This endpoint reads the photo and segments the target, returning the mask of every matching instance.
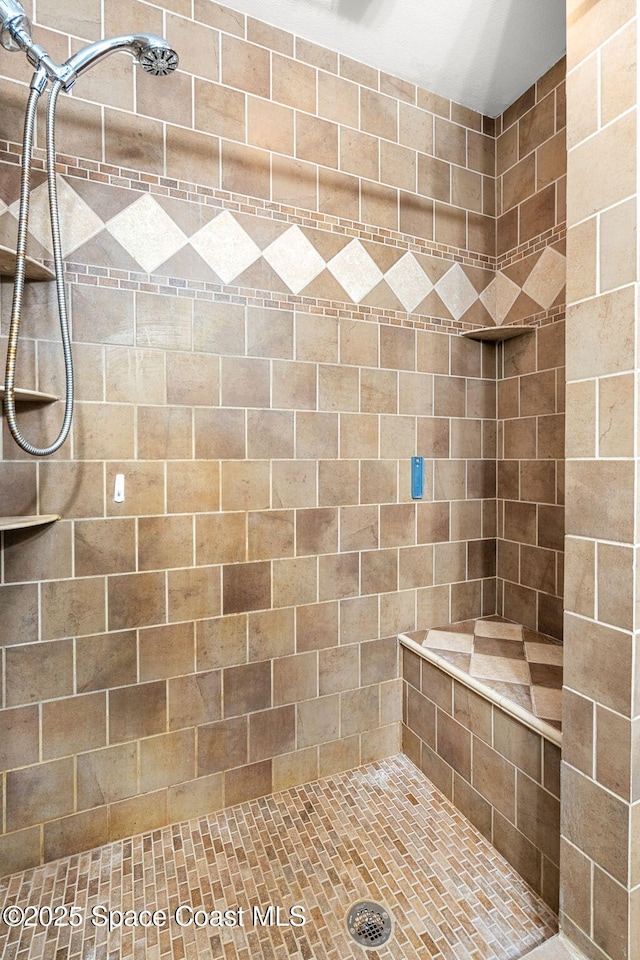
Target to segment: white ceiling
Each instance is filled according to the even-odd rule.
[[[227,0],[226,5],[411,82],[492,117],[497,116],[565,53],[565,0]]]

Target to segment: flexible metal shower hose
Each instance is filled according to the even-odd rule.
[[[15,441],[24,451],[34,456],[47,456],[58,450],[67,438],[72,421],[74,385],[71,348],[64,281],[55,166],[55,114],[57,98],[62,86],[61,81],[56,80],[50,89],[47,110],[46,137],[46,163],[56,288],[65,370],[66,391],[65,414],[59,435],[51,445],[41,448],[34,446],[23,437],[17,425],[15,403],[15,373],[20,325],[24,301],[25,263],[28,229],[31,175],[31,163],[35,122],[40,92],[35,86],[31,89],[26,111],[23,142],[21,186],[14,288],[6,366],[4,408],[8,426]]]

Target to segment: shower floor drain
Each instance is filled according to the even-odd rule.
[[[383,946],[389,939],[392,932],[391,918],[385,907],[378,903],[366,900],[355,903],[350,909],[347,915],[347,928],[352,938],[361,946],[368,949]]]

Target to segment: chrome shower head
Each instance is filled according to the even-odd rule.
[[[178,56],[176,52],[168,46],[165,41],[161,46],[157,42],[148,46],[140,52],[137,59],[144,71],[153,75],[160,76],[166,75],[174,71],[178,65]]]
[[[127,35],[103,39],[88,45],[76,53],[63,64],[62,69],[67,76],[64,83],[65,90],[69,89],[79,74],[90,68],[98,61],[119,50],[123,50],[131,54],[146,72],[160,76],[173,72],[178,67],[178,55],[163,37],[151,34],[140,34],[136,35]]]
[[[26,48],[29,44],[31,36],[31,23],[24,10],[17,0],[0,0],[0,42],[5,49],[12,51]]]
[[[86,46],[60,65],[53,61],[42,47],[31,38],[31,24],[19,0],[0,0],[0,44],[10,51],[22,49],[37,72],[37,84],[40,88],[45,86],[48,79],[60,80],[66,92],[70,89],[79,74],[113,52],[124,50],[130,53],[147,73],[160,76],[173,72],[178,67],[178,55],[163,37],[152,34],[133,34],[103,39]]]

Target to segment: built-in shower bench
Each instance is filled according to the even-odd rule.
[[[562,645],[548,637],[496,616],[401,634],[403,690],[403,750],[488,839],[555,910],[558,905],[560,749],[561,745]]]

